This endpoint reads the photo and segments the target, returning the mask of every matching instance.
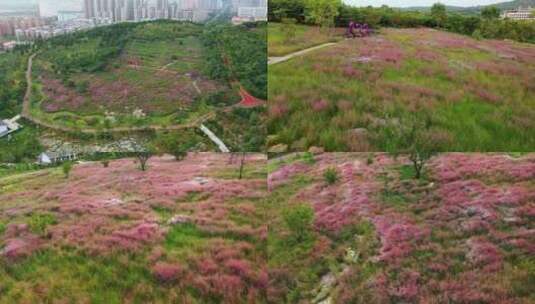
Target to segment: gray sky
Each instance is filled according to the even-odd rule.
[[[447,5],[469,7],[467,6],[485,5],[492,4],[509,1],[510,0],[469,0],[471,1],[463,0],[399,0],[344,0],[342,1],[348,4],[358,6],[381,6],[385,4],[391,7],[401,7],[424,6],[430,6],[437,2],[440,2]]]
[[[82,0],[39,0],[41,14],[45,16],[50,16],[56,14],[58,10],[82,10]]]

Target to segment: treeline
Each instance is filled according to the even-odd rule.
[[[80,72],[94,72],[102,70],[106,67],[109,61],[117,57],[122,51],[128,40],[133,29],[141,25],[137,23],[120,23],[114,25],[96,28],[86,31],[77,32],[70,34],[59,36],[45,40],[40,40],[36,42],[36,47],[42,51],[42,58],[51,63],[51,67],[54,73],[66,77],[73,73]]]
[[[197,36],[201,35],[203,30],[202,25],[197,24],[189,22],[180,22],[168,20],[161,20],[149,23],[144,26],[138,27],[135,29],[134,34],[135,38],[150,41],[173,40],[180,37]]]
[[[480,15],[469,14],[465,15],[458,12],[448,12],[445,6],[437,3],[432,8],[430,12],[412,11],[406,11],[383,6],[379,8],[369,7],[355,7],[344,4],[338,0],[269,0],[269,8],[268,15],[270,21],[279,22],[286,18],[294,19],[303,24],[315,24],[315,18],[311,18],[311,14],[318,14],[312,10],[319,5],[316,2],[331,2],[337,7],[337,11],[333,16],[335,25],[339,27],[346,27],[351,20],[361,23],[366,23],[373,28],[386,27],[398,27],[402,28],[423,27],[441,28],[449,31],[473,36],[477,38],[502,39],[510,39],[525,42],[535,43],[535,22],[529,21],[520,21],[499,19],[500,11],[494,7],[485,8]]]
[[[239,80],[242,85],[252,94],[258,98],[267,99],[267,24],[263,22],[261,23],[249,23],[238,26],[233,26],[227,23],[212,24],[205,28],[202,38],[204,47],[205,71],[209,76],[215,79],[231,80]]]
[[[14,51],[3,54],[0,55],[0,118],[6,118],[14,116],[20,112],[20,108],[22,103],[26,88],[25,70],[26,70],[28,54],[27,48],[19,48]]]

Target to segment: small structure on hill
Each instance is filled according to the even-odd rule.
[[[503,19],[522,20],[535,20],[535,14],[534,16],[535,8],[529,7],[525,8],[519,7],[519,8],[512,10],[505,11],[501,14],[501,18]]]
[[[42,152],[38,157],[38,158],[37,162],[42,165],[48,165],[61,162],[75,160],[79,157],[78,156],[75,151],[58,151],[54,152],[52,151],[48,151],[46,152]]]
[[[0,120],[0,138],[16,131],[22,127],[17,121],[21,118],[19,114],[11,119],[8,119]]]

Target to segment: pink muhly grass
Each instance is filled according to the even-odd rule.
[[[216,273],[219,269],[218,265],[213,259],[209,257],[206,257],[196,261],[196,266],[198,271],[203,275],[207,275]]]
[[[312,103],[312,109],[316,112],[321,112],[329,108],[329,103],[328,101],[324,99],[319,99],[321,100],[317,100]]]
[[[467,241],[467,245],[469,249],[467,256],[468,260],[475,264],[475,265],[483,267],[484,271],[489,272],[493,272],[497,271],[501,268],[502,264],[502,255],[500,250],[497,246],[490,242],[483,239],[472,238]]]
[[[341,100],[337,102],[337,106],[340,111],[348,111],[352,109],[353,109],[353,103],[347,100]]]
[[[394,297],[408,301],[416,299],[418,295],[420,286],[419,287],[419,282],[420,274],[415,271],[410,271],[400,274],[399,285],[391,288],[390,293]]]
[[[285,104],[280,104],[276,103],[269,106],[269,113],[271,118],[279,118],[285,116],[288,112],[289,114],[289,109],[287,105]]]
[[[358,79],[362,79],[363,77],[363,72],[357,69],[350,65],[345,67],[342,70],[342,74],[346,77],[350,79],[353,78]]]
[[[226,261],[225,261],[224,265],[230,272],[243,278],[246,278],[250,276],[252,272],[252,270],[249,262],[245,260],[235,259],[230,259]]]
[[[161,282],[167,283],[168,282],[172,282],[177,280],[183,275],[184,269],[179,265],[161,262],[159,262],[151,268],[154,276]]]

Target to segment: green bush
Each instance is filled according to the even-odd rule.
[[[312,226],[314,219],[314,210],[309,205],[303,204],[299,204],[288,209],[283,212],[283,219],[286,225],[290,231],[292,236],[297,242],[301,242],[307,239],[311,234],[312,230]]]
[[[327,169],[326,170],[323,175],[325,182],[330,185],[335,184],[339,179],[339,177],[337,169],[332,167]]]
[[[49,225],[54,225],[58,222],[53,214],[45,214],[33,213],[30,218],[28,222],[29,227],[31,232],[42,235],[46,233],[46,230]]]
[[[68,161],[62,164],[62,170],[65,176],[65,178],[68,178],[71,170],[72,170],[72,162]]]
[[[6,225],[4,223],[0,222],[0,235],[1,235],[5,232],[6,228]]]

